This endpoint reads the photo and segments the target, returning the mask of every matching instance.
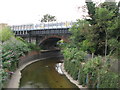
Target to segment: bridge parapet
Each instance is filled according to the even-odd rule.
[[[11,30],[16,31],[26,31],[35,30],[46,29],[50,29],[63,28],[71,28],[72,26],[75,22],[49,22],[45,23],[33,24],[20,25],[16,25],[10,26],[11,28]]]

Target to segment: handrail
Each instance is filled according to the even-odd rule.
[[[49,29],[62,28],[71,28],[72,26],[75,22],[48,22],[46,23],[32,24],[20,25],[16,25],[10,26],[11,30],[16,31],[27,31],[32,30],[45,29]]]

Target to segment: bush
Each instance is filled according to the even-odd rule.
[[[8,40],[12,37],[14,37],[14,35],[12,31],[9,29],[11,28],[5,27],[2,29],[0,29],[0,41],[3,42],[7,41]]]
[[[117,74],[113,72],[102,69],[100,72],[100,81],[98,85],[99,88],[120,88],[120,84],[119,79],[120,81],[120,75]]]
[[[31,50],[37,50],[35,51],[39,50],[37,51],[41,50],[41,48],[35,44],[33,43],[28,43],[28,48]]]
[[[107,88],[111,87],[112,88],[119,87],[117,79],[119,76],[116,74],[110,71],[111,61],[111,60],[108,56],[106,60],[102,57],[98,56],[99,57],[92,58],[92,59],[87,57],[87,53],[79,50],[77,48],[73,47],[71,48],[70,44],[69,47],[64,47],[64,49],[62,51],[65,60],[64,61],[64,65],[65,69],[73,78],[74,79],[79,81],[79,85],[80,84],[84,86],[87,85],[87,87],[92,88]],[[105,70],[104,71],[104,72],[101,71]],[[108,73],[105,73],[106,72]]]
[[[79,84],[85,86],[86,84],[86,74],[84,72],[82,67],[80,67],[78,75],[78,80]]]
[[[78,74],[80,66],[80,62],[79,62],[76,60],[64,60],[64,63],[65,69],[73,78],[73,79],[77,80],[78,78]]]
[[[33,50],[40,50],[39,46],[37,46],[34,44],[28,43],[24,40],[22,38],[18,37],[15,38],[13,32],[8,28],[4,28],[4,30],[0,30],[0,33],[2,37],[1,36],[0,40],[2,43],[1,45],[0,43],[0,48],[2,48],[1,55],[0,53],[0,58],[2,58],[2,62],[0,64],[1,65],[0,68],[0,76],[3,76],[1,77],[0,78],[0,88],[2,88],[7,81],[7,80],[16,69],[18,67],[19,57],[25,55],[28,51]]]
[[[12,38],[6,41],[1,45],[2,47],[2,55],[1,53],[2,61],[2,70],[1,68],[2,72],[1,70],[2,78],[1,80],[3,84],[1,87],[3,87],[5,83],[6,83],[8,78],[10,77],[10,73],[15,71],[18,66],[19,57],[26,54],[24,53],[27,52],[31,49],[29,49],[27,44],[22,41],[15,38]]]
[[[6,69],[0,69],[0,76],[3,76],[1,77],[0,78],[0,89],[3,88],[3,87],[8,79],[9,75],[9,73],[4,70]]]

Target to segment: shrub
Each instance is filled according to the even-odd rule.
[[[99,88],[120,88],[120,84],[119,79],[120,81],[120,75],[117,74],[113,72],[105,70],[106,69],[102,69],[100,72],[100,81],[98,85]]]
[[[7,41],[8,40],[12,37],[14,37],[14,35],[12,31],[9,29],[11,28],[5,27],[2,29],[0,29],[0,41],[3,42]]]
[[[6,83],[8,78],[10,77],[10,73],[15,71],[18,66],[18,61],[20,56],[25,55],[24,53],[29,51],[31,49],[29,49],[27,44],[23,42],[22,41],[15,38],[12,38],[6,41],[1,45],[2,47],[2,55],[1,53],[2,61],[2,70],[1,68],[2,72],[1,70],[2,78],[1,80],[3,84],[1,87],[3,87],[5,83]]]

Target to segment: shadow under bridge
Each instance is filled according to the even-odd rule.
[[[51,37],[46,39],[45,39],[41,41],[39,45],[42,49],[47,50],[51,50],[60,49],[57,43],[60,39],[61,41],[61,38],[57,37]]]

